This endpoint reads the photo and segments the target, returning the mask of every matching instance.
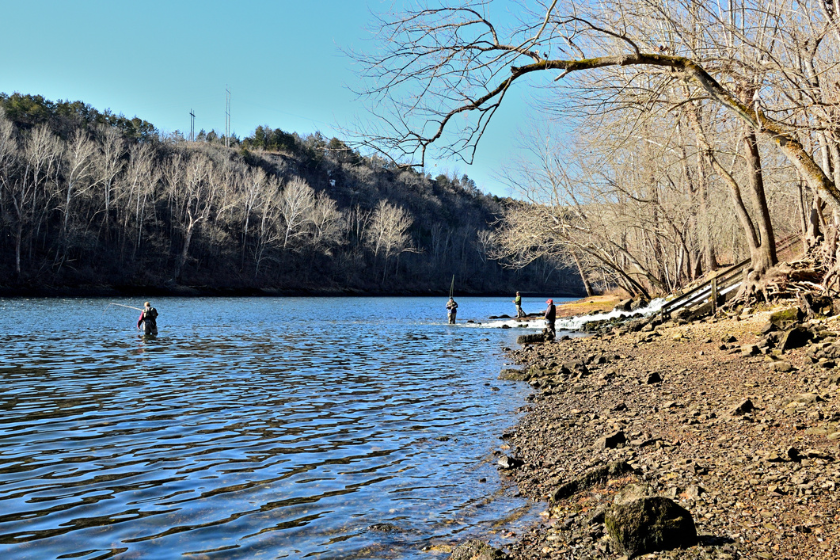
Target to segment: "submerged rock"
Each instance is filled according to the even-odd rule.
[[[400,530],[396,525],[389,523],[378,523],[369,526],[368,529],[369,531],[380,532],[396,532]]]
[[[697,532],[690,512],[669,499],[662,497],[643,497],[613,507],[605,514],[605,523],[607,531],[620,550],[631,557],[656,551],[693,546],[697,543]]]
[[[499,375],[499,380],[524,381],[529,377],[528,373],[524,371],[516,369],[503,369]]]

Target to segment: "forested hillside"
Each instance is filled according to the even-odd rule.
[[[453,274],[459,293],[505,293],[515,290],[573,294],[581,288],[578,276],[554,259],[540,259],[521,270],[504,269],[490,257],[492,228],[511,201],[483,194],[468,177],[436,177],[397,167],[375,157],[364,157],[340,141],[316,134],[304,136],[260,126],[250,138],[228,138],[230,147],[214,132],[201,132],[195,142],[186,142],[179,133],[163,135],[149,122],[98,111],[81,102],[50,102],[38,96],[0,94],[0,284],[8,292],[114,288],[130,291],[147,290],[165,292],[189,286],[212,292],[267,290],[282,293],[446,293]]]

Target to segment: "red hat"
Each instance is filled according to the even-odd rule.
[[[551,304],[553,304],[553,300],[552,299],[548,299],[546,302],[546,303]]]

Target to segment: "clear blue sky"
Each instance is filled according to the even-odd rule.
[[[196,112],[196,129],[224,131],[225,87],[231,90],[232,131],[241,137],[250,134],[260,124],[304,134],[319,130],[327,136],[340,136],[336,126],[364,117],[364,108],[346,86],[358,86],[352,63],[340,49],[364,49],[369,43],[370,10],[379,13],[389,10],[394,2],[386,0],[290,0],[225,2],[218,0],[161,2],[156,0],[133,2],[32,0],[4,4],[0,27],[0,92],[38,94],[52,100],[80,100],[97,108],[146,119],[162,130],[189,132],[191,108]],[[432,162],[426,170],[434,175],[444,171],[469,174],[483,190],[501,195],[509,193],[493,176],[513,152],[518,124],[526,119],[527,109],[520,90],[498,114],[472,168],[456,162]]]

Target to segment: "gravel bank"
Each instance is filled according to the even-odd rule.
[[[833,333],[840,331],[837,320],[805,324],[822,335],[804,347],[783,352],[761,347],[761,329],[768,323],[766,312],[740,321],[730,319],[677,326],[670,322],[647,332],[573,339],[510,352],[535,390],[523,421],[503,438],[514,468],[503,471],[515,479],[523,495],[550,503],[542,524],[526,533],[510,550],[513,558],[621,558],[604,529],[603,512],[621,489],[630,483],[648,485],[652,494],[669,497],[692,513],[700,539],[698,546],[647,555],[651,558],[840,559],[837,487],[840,482],[840,400],[831,352],[840,350]],[[616,468],[602,478],[605,465],[619,465],[624,461],[631,469]]]

